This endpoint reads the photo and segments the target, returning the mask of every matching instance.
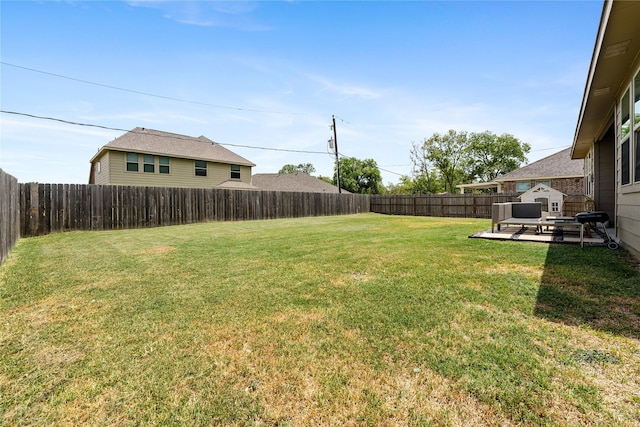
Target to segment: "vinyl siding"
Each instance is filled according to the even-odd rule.
[[[92,184],[103,185],[109,184],[110,168],[109,163],[110,157],[108,152],[97,159],[92,165],[93,171],[93,180]],[[100,172],[98,172],[97,167],[97,162],[100,162]]]
[[[640,258],[640,191],[630,193],[622,193],[618,194],[617,227],[616,233],[624,247],[634,254],[636,257]]]
[[[230,179],[230,165],[210,162],[207,163],[207,177],[195,176],[195,160],[174,158],[170,158],[170,174],[159,174],[158,156],[154,156],[155,164],[154,173],[143,173],[142,153],[139,157],[139,172],[132,172],[126,171],[126,153],[118,151],[109,151],[109,184],[120,185],[198,188],[212,188]],[[249,184],[251,180],[251,167],[241,166],[241,181]],[[105,166],[103,162],[103,172]]]
[[[612,220],[615,216],[615,137],[612,127],[602,140],[595,144],[595,155],[593,156],[594,164],[594,199],[597,211],[605,211]]]

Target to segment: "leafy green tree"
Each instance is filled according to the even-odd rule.
[[[340,171],[340,187],[352,193],[367,194],[379,194],[382,181],[381,174],[376,162],[372,159],[361,160],[351,157],[343,157],[339,159]],[[337,185],[337,171],[334,171],[333,185]]]
[[[444,187],[441,179],[436,170],[432,170],[427,174],[422,174],[415,176],[412,181],[411,194],[435,194],[444,192]]]
[[[301,164],[295,165],[291,164],[287,164],[282,167],[278,173],[281,174],[294,174],[298,172],[302,172],[306,173],[310,175],[316,171],[315,167],[310,163]]]
[[[470,175],[481,182],[489,182],[499,176],[512,171],[518,169],[523,162],[526,162],[526,154],[528,154],[531,148],[529,144],[522,142],[512,135],[506,133],[499,136],[489,131],[479,133],[472,133],[469,137],[469,155]]]
[[[441,188],[437,179],[432,177],[432,181],[435,185],[431,189],[435,191],[428,191],[427,189],[428,185],[423,176],[417,176],[413,178],[409,176],[401,176],[397,184],[390,183],[385,186],[381,187],[381,194],[408,195],[415,194],[426,194],[432,192],[441,192]],[[431,173],[435,175],[435,172]]]
[[[397,184],[389,183],[381,189],[381,194],[392,194],[396,195],[407,194],[412,194],[413,186],[413,179],[408,176],[401,176]]]
[[[522,142],[510,134],[503,134],[499,136],[489,131],[477,133],[460,132],[452,130],[445,134],[436,133],[420,144],[412,144],[411,157],[414,167],[414,184],[417,193],[455,192],[457,184],[476,182],[489,182],[498,176],[519,168],[522,162],[526,162],[526,155],[530,150],[530,145]]]
[[[436,193],[435,188],[436,190],[438,178],[432,163],[428,158],[423,145],[421,144],[412,143],[412,147],[410,153],[410,157],[413,164],[413,170],[414,178],[412,182],[413,191],[409,194],[421,194]]]
[[[468,133],[450,130],[445,134],[436,133],[419,145],[414,144],[411,152],[411,156],[417,176],[421,178],[426,185],[426,192],[434,193],[436,185],[432,178],[437,177],[445,192],[455,192],[455,186],[463,181],[467,173],[465,169],[468,159]]]

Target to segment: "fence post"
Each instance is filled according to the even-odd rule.
[[[30,193],[29,219],[30,229],[29,231],[31,236],[37,236],[39,228],[39,196],[38,187],[39,187],[37,183],[29,183]]]
[[[20,209],[21,193],[20,186],[16,178],[6,173],[0,168],[0,265],[4,261],[17,242],[20,236]]]

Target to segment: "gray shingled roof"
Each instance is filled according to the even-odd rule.
[[[528,179],[552,178],[571,177],[584,177],[584,159],[571,159],[571,147],[559,152],[522,167],[521,168],[496,178],[495,181],[501,182]]]
[[[231,180],[227,180],[217,185],[216,188],[227,189],[232,189],[253,190],[260,190],[259,188],[251,184],[246,183],[241,181]]]
[[[252,177],[252,184],[257,187],[263,190],[272,191],[301,192],[326,193],[338,193],[338,188],[318,178],[309,175],[303,172],[298,172],[294,174],[254,174]]]
[[[155,130],[137,127],[103,146],[91,161],[93,161],[103,150],[127,151],[188,159],[204,160],[218,163],[233,164],[253,167],[255,164],[203,136],[193,137]]]

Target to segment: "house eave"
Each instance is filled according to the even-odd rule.
[[[640,1],[618,1],[606,0],[603,5],[602,14],[583,95],[571,152],[571,159],[578,159],[586,157],[594,143],[600,140],[612,123],[614,114],[614,106],[626,87],[622,85],[631,78],[630,74],[639,60],[640,44],[640,26],[636,21],[640,13]]]

